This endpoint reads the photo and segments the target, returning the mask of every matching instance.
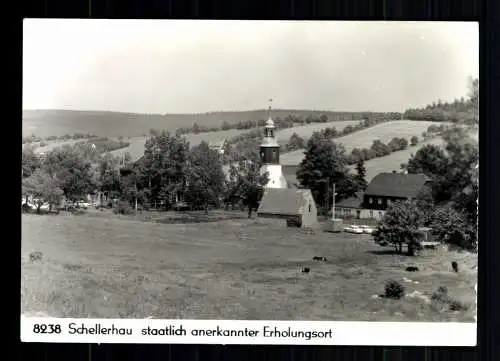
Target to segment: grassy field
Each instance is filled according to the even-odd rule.
[[[169,225],[121,219],[104,213],[97,215],[22,216],[22,313],[61,317],[88,317],[232,319],[399,321],[455,321],[474,322],[477,254],[443,251],[434,251],[415,258],[393,254],[374,244],[368,235],[331,234],[319,231],[312,235],[270,221],[245,219],[186,225]],[[435,301],[409,297],[399,300],[380,299],[373,295],[383,293],[385,283],[390,279],[401,282],[409,293],[417,290],[428,296],[439,286],[446,286],[451,296],[472,307],[464,311],[443,311]],[[313,256],[327,256],[328,262],[319,264],[311,260]],[[405,272],[406,265],[417,265],[421,272],[411,273]],[[451,272],[451,260],[459,261],[460,273]],[[42,255],[41,260],[30,260],[30,254],[39,251]],[[301,273],[302,267],[311,267],[309,275]]]
[[[335,127],[339,130],[349,125],[357,124],[359,121],[334,121],[336,122],[318,123],[314,123],[281,130],[277,132],[277,139],[282,145],[286,144],[294,132],[306,139],[310,137],[314,131],[318,131],[326,127]],[[233,129],[233,130],[192,134],[186,134],[185,136],[191,145],[197,145],[202,141],[211,142],[215,142],[230,138],[243,133],[251,131],[249,130],[239,130]],[[134,137],[127,140],[131,142],[129,147],[116,150],[112,152],[115,156],[120,156],[126,152],[130,153],[133,159],[139,159],[144,153],[144,145],[147,137]]]
[[[393,121],[376,125],[372,127],[335,139],[334,141],[343,144],[348,154],[353,148],[369,148],[372,144],[374,140],[379,140],[387,144],[393,137],[402,137],[408,140],[413,136],[421,137],[422,132],[426,131],[429,126],[433,124],[441,125],[439,123],[428,121],[417,121],[403,120],[401,121]],[[282,164],[291,165],[299,164],[303,157],[303,150],[298,150],[281,155],[281,160]]]
[[[383,157],[377,158],[372,159],[365,162],[366,172],[366,179],[368,183],[378,174],[382,172],[390,172],[394,170],[399,172],[401,170],[400,165],[403,163],[407,163],[410,158],[412,154],[414,154],[422,147],[427,144],[442,145],[445,143],[441,138],[435,138],[424,142],[422,142],[418,145],[414,147],[408,147],[407,149],[395,152]],[[354,171],[355,167],[353,164],[350,168]]]
[[[41,110],[23,110],[23,135],[35,134],[40,137],[53,136],[58,136],[80,132],[95,134],[110,137],[134,137],[149,133],[149,129],[165,129],[173,132],[180,127],[192,126],[195,122],[202,126],[211,127],[215,126],[220,127],[225,121],[231,124],[235,124],[241,121],[268,119],[267,110],[237,111],[225,111],[194,114],[141,114],[104,111]],[[305,117],[312,115],[318,117],[325,113],[332,121],[336,112],[312,110],[297,110],[277,109],[273,111],[273,116],[283,118],[289,115],[293,115]]]

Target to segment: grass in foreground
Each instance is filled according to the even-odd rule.
[[[372,242],[369,236],[317,232],[313,235],[296,229],[289,229],[271,221],[246,219],[187,225],[168,225],[107,217],[22,215],[22,313],[27,314],[41,314],[58,317],[134,318],[259,319],[292,320],[423,321],[453,321],[474,322],[477,254],[436,251],[414,258],[389,254]],[[467,311],[445,311],[432,301],[428,303],[416,298],[394,300],[373,298],[383,292],[385,284],[390,278],[405,285],[408,294],[416,290],[430,297],[439,286],[446,286],[449,296],[471,306]],[[453,259],[460,263],[460,273],[452,273],[450,264]],[[327,256],[328,262],[323,264],[312,261],[312,256]],[[404,272],[407,265],[417,265],[421,271],[413,273]],[[41,252],[40,259],[29,259],[34,252]],[[301,274],[302,267],[311,267],[310,274]],[[409,284],[405,279],[418,282]]]

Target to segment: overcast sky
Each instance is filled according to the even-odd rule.
[[[292,109],[401,111],[410,106],[424,105],[438,99],[449,100],[466,94],[468,76],[477,76],[479,72],[479,33],[477,23],[339,22],[218,21],[108,20],[33,20],[24,21],[23,54],[23,109],[40,109],[107,110],[152,113],[191,113],[224,110],[249,110],[266,108],[269,97],[275,98],[274,107]]]

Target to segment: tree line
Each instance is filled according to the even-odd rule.
[[[444,102],[440,100],[424,107],[407,109],[404,113],[404,117],[411,120],[423,120],[449,122],[474,125],[478,123],[479,117],[478,111],[479,93],[479,78],[470,78],[469,91],[466,97],[462,97],[451,102]]]
[[[46,141],[50,141],[61,140],[65,141],[69,140],[86,139],[97,138],[99,137],[90,133],[77,132],[72,135],[67,134],[60,136],[55,136],[39,137],[34,134],[29,135],[22,138],[22,144],[36,143],[38,142],[43,143]],[[44,146],[47,144],[40,144],[40,146]]]
[[[307,124],[316,123],[325,123],[333,121],[352,120],[368,120],[376,122],[401,119],[402,113],[390,112],[385,113],[375,112],[340,112],[329,117],[325,113],[319,116],[311,114],[305,117],[293,114],[290,114],[282,118],[278,116],[272,118],[277,129],[284,129]],[[179,135],[192,133],[196,134],[200,133],[209,132],[224,131],[233,129],[244,130],[257,128],[265,125],[266,119],[261,119],[257,120],[250,120],[242,121],[232,124],[226,121],[219,127],[214,126],[208,127],[195,123],[190,127],[181,127],[175,132]]]

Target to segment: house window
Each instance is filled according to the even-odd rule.
[[[378,214],[379,212],[379,218],[382,218],[383,216],[383,212],[379,211]]]
[[[371,209],[369,212],[371,218],[373,218],[373,212]]]
[[[310,203],[308,207],[309,208],[309,212],[312,212],[312,207]]]
[[[378,204],[381,205],[382,203],[382,198],[378,198]]]
[[[348,212],[346,213],[350,215],[351,213],[351,209],[347,209],[346,211]]]
[[[391,204],[391,200],[389,199],[387,199],[387,205],[389,206]]]
[[[369,198],[369,203],[372,204],[373,203],[373,199],[371,198]]]

